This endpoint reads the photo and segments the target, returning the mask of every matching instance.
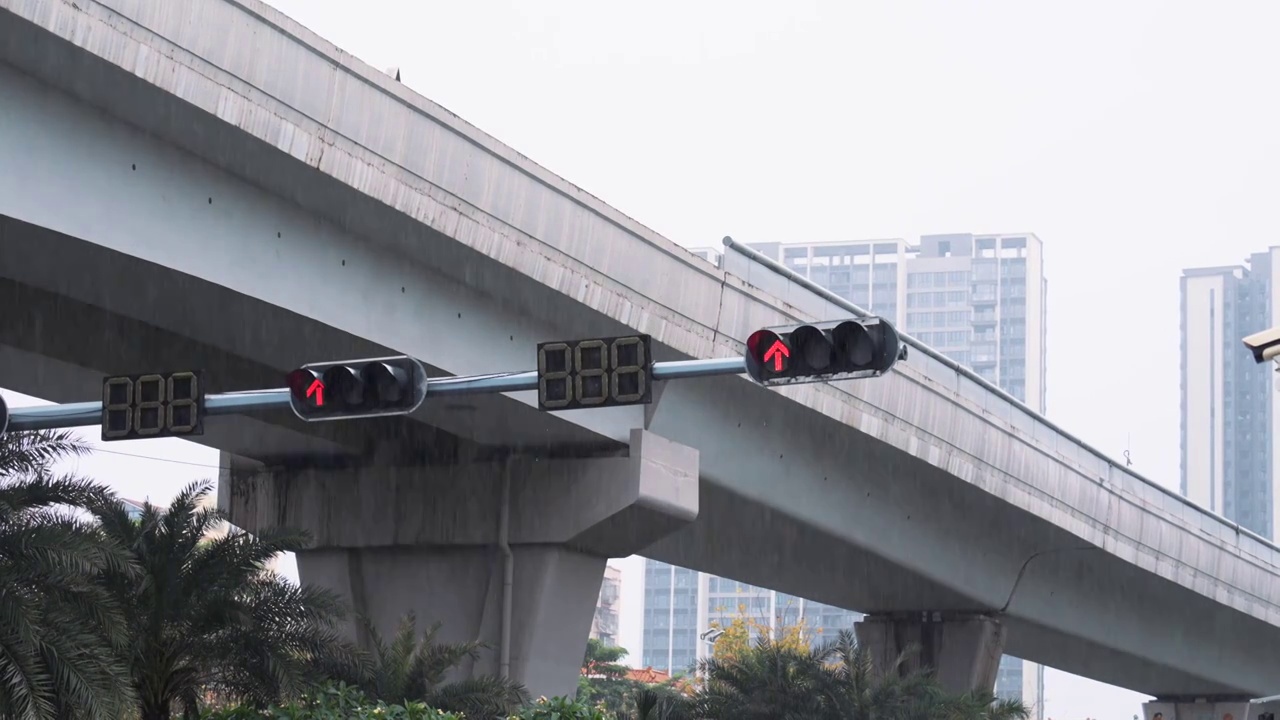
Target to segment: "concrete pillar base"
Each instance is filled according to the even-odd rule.
[[[931,669],[942,686],[950,692],[993,691],[1005,642],[1003,625],[988,615],[929,613],[917,613],[870,615],[854,625],[858,644],[869,651],[875,666],[883,672],[896,668],[902,673],[923,669]]]
[[[457,676],[498,675],[503,581],[503,557],[493,548],[374,548],[313,550],[296,555],[302,581],[337,591],[389,641],[405,613],[413,612],[418,619],[418,632],[425,632],[434,621],[442,623],[436,640],[443,642],[481,641],[489,647],[476,662],[458,668]],[[551,545],[513,547],[512,629],[510,651],[510,677],[525,684],[534,695],[573,695],[607,559]],[[352,624],[349,629],[363,646],[370,644],[362,625]]]
[[[642,430],[634,430],[627,457],[564,459],[517,457],[494,463],[470,463],[445,467],[374,467],[331,469],[241,469],[228,462],[221,477],[219,499],[233,523],[249,531],[278,525],[308,530],[314,545],[297,556],[300,580],[338,592],[387,639],[407,612],[415,612],[421,631],[440,621],[440,641],[481,641],[489,647],[472,667],[459,668],[462,677],[499,673],[504,579],[500,539],[505,532],[513,558],[509,677],[523,683],[534,696],[574,694],[607,558],[633,555],[698,517],[698,452]],[[355,640],[367,643],[358,623],[348,626]]]
[[[1280,712],[1280,701],[1251,704],[1248,698],[1170,698],[1154,700],[1143,704],[1143,720],[1274,720],[1275,715]]]

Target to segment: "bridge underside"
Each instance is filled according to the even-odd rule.
[[[200,279],[5,216],[0,216],[0,305],[21,310],[8,314],[0,329],[0,346],[6,387],[57,402],[76,402],[100,396],[102,375],[147,370],[200,369],[206,371],[208,393],[284,386],[284,373],[306,362],[387,355],[397,352]],[[575,448],[585,454],[619,450],[623,445],[503,396],[482,395],[432,399],[415,416],[363,420],[357,423],[302,423],[288,410],[255,413],[252,418],[210,417],[203,436],[193,441],[269,464],[290,464],[319,457],[349,462],[370,460],[440,462],[482,457],[498,448],[553,449]],[[449,374],[429,366],[432,377]]]
[[[1126,576],[1120,560],[1097,550],[1074,550],[1079,541],[1042,523],[1028,523],[1021,512],[931,467],[907,467],[912,462],[868,438],[850,450],[861,459],[843,487],[827,477],[816,488],[798,467],[772,478],[728,479],[712,475],[742,439],[726,438],[724,447],[703,447],[704,471],[698,521],[647,550],[650,557],[862,612],[921,610],[990,611],[1001,606],[962,594],[850,541],[846,533],[772,508],[776,504],[753,497],[762,482],[801,493],[821,489],[832,497],[897,508],[897,534],[910,543],[913,528],[957,526],[960,518],[982,517],[1002,526],[1024,546],[1057,549],[1034,558],[1021,573],[1000,571],[981,542],[968,543],[972,570],[999,584],[993,594],[1009,602],[1007,652],[1082,675],[1152,692],[1221,694],[1240,690],[1019,617],[1018,608],[1058,595],[1068,604],[1088,603],[1084,610],[1120,618],[1133,615],[1133,598],[1149,593],[1150,581],[1134,576],[1114,588],[1103,583]],[[95,398],[103,375],[152,369],[204,368],[214,392],[280,386],[285,371],[307,360],[371,356],[395,351],[212,283],[12,218],[0,218],[0,302],[22,310],[0,326],[0,376],[11,389],[63,403]],[[543,414],[517,398],[496,395],[430,400],[412,417],[345,423],[301,423],[288,411],[209,419],[199,443],[274,466],[293,467],[374,462],[458,464],[513,450],[538,455],[610,455],[626,446],[558,416]],[[694,408],[722,408],[734,390],[723,377],[664,386],[649,414],[650,428],[678,439],[708,420]],[[1177,612],[1208,617],[1212,608],[1175,603],[1170,597],[1146,609],[1168,617]],[[797,447],[790,450],[799,458],[810,449]]]

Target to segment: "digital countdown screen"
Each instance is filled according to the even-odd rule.
[[[189,437],[203,434],[204,398],[203,371],[184,371],[108,377],[103,380],[101,433],[103,441],[170,437]]]
[[[651,340],[649,335],[632,335],[619,337],[540,343],[537,347],[538,402],[540,409],[551,411],[651,403],[653,386]]]

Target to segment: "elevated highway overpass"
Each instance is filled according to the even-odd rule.
[[[304,425],[287,412],[209,420],[201,441],[226,453],[222,498],[242,527],[285,521],[312,530],[317,548],[298,557],[303,578],[336,587],[383,625],[408,608],[445,620],[452,637],[496,638],[512,673],[539,689],[564,689],[587,627],[605,556],[636,553],[866,613],[888,630],[908,627],[925,613],[953,632],[966,666],[993,649],[1163,698],[1268,695],[1280,671],[1280,551],[1273,545],[1141,478],[942,360],[917,352],[879,380],[763,389],[741,376],[667,382],[651,406],[542,414],[529,393],[429,401],[412,418]],[[849,314],[802,287],[723,273],[257,1],[0,0],[0,308],[0,377],[6,387],[59,402],[95,397],[103,373],[195,367],[208,369],[214,391],[279,385],[284,371],[308,361],[408,352],[442,376],[530,369],[538,340],[648,332],[662,359],[728,357],[756,327]],[[516,632],[499,641],[499,525],[513,550]]]

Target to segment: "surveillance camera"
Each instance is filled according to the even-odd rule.
[[[1255,362],[1259,364],[1280,358],[1280,325],[1267,330],[1243,338],[1244,345],[1252,352]]]

